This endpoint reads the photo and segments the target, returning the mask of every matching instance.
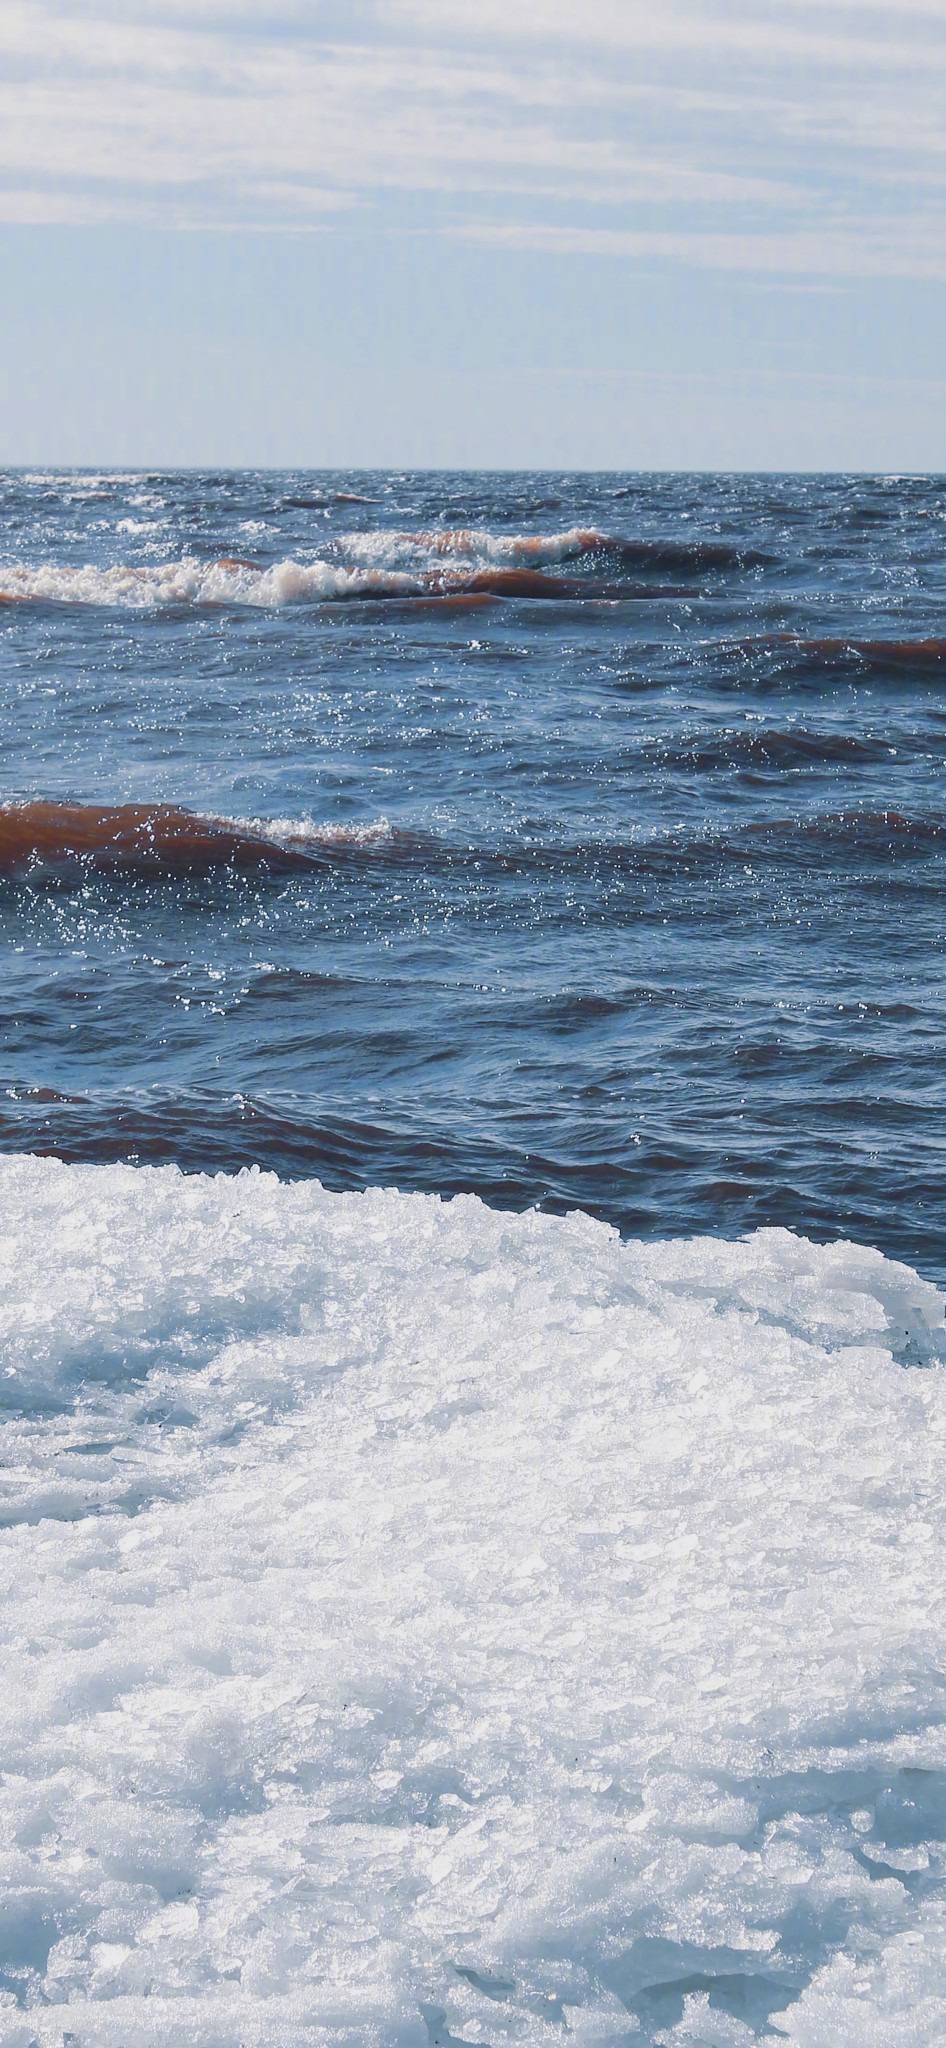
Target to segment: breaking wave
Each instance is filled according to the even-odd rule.
[[[140,609],[246,604],[263,608],[377,599],[536,598],[614,598],[653,593],[654,572],[672,577],[761,566],[771,557],[703,540],[686,544],[627,540],[578,526],[553,535],[498,535],[480,528],[348,533],[331,540],[317,560],[287,558],[268,564],[241,556],[222,556],[210,561],[191,555],[163,563],[64,566],[50,563],[8,565],[0,569],[0,605],[38,602]],[[638,583],[627,583],[630,570],[637,572]]]
[[[47,603],[143,609],[200,606],[248,605],[263,608],[360,600],[478,596],[539,598],[589,595],[583,586],[526,566],[480,568],[473,564],[415,570],[348,565],[322,560],[307,564],[288,559],[269,567],[241,558],[226,558],[208,563],[185,557],[182,561],[149,567],[131,565],[67,568],[51,565],[0,570],[0,604]]]
[[[661,872],[690,863],[802,858],[842,849],[869,857],[937,851],[946,843],[946,815],[933,812],[910,816],[895,810],[855,809],[796,818],[749,821],[728,831],[656,832],[629,839],[590,838],[580,842],[512,835],[484,844],[391,825],[385,818],[360,825],[285,818],[272,820],[206,815],[172,804],[131,803],[111,805],[34,800],[0,806],[0,876],[79,866],[91,871],[171,876],[224,870],[288,873],[304,871],[347,858],[411,862],[431,871],[459,868],[479,874],[511,875],[593,871],[612,876]]]
[[[426,588],[418,578],[405,574],[350,568],[321,560],[307,565],[288,559],[268,568],[235,556],[208,562],[187,556],[179,561],[150,566],[132,565],[65,567],[49,564],[0,570],[0,600],[10,603],[27,601],[146,609],[184,606],[242,604],[277,608],[291,603],[341,600],[354,597],[405,596]]]
[[[0,873],[10,874],[30,868],[54,868],[77,863],[98,871],[123,871],[151,875],[197,873],[223,868],[285,872],[311,867],[326,853],[380,848],[399,838],[384,819],[367,825],[312,824],[290,819],[267,821],[205,816],[176,806],[139,804],[103,805],[34,801],[0,807]]]
[[[553,566],[612,548],[607,536],[596,530],[575,527],[554,535],[496,535],[483,528],[430,529],[413,532],[378,530],[368,534],[347,534],[340,539],[339,546],[355,560],[394,566],[404,561],[458,560],[470,565],[488,563],[517,567]]]

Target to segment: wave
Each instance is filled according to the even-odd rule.
[[[244,605],[276,609],[295,604],[387,599],[532,598],[579,596],[590,594],[581,586],[524,566],[415,571],[350,566],[322,560],[307,564],[287,559],[267,568],[247,558],[227,557],[206,564],[192,557],[161,565],[64,568],[50,564],[1,570],[0,604],[47,603],[145,609],[200,606]]]
[[[576,840],[529,837],[476,845],[407,837],[397,848],[400,857],[418,858],[428,865],[471,867],[475,872],[626,875],[677,870],[690,875],[699,864],[716,865],[769,856],[778,861],[810,857],[812,850],[827,853],[838,850],[865,855],[927,853],[946,846],[946,813],[933,812],[908,815],[896,809],[853,809],[753,820],[727,828],[653,832],[629,839],[598,837]]]
[[[844,732],[820,732],[802,727],[742,727],[672,743],[654,743],[648,755],[663,766],[675,766],[701,772],[733,767],[747,771],[788,771],[807,768],[870,765],[888,760],[897,750],[888,738]]]
[[[793,659],[804,667],[832,671],[852,663],[871,669],[901,669],[908,670],[936,668],[946,665],[946,637],[936,636],[912,639],[853,636],[811,636],[784,632],[770,637],[737,642],[737,651],[753,658],[768,654],[776,657]]]
[[[226,869],[286,872],[311,868],[331,853],[337,857],[348,851],[373,851],[411,840],[411,835],[396,833],[384,819],[366,825],[310,824],[290,819],[248,820],[202,815],[177,806],[162,804],[97,805],[40,800],[0,806],[0,874],[83,865],[86,869],[172,876]]]
[[[752,821],[726,829],[655,833],[632,840],[592,839],[567,843],[547,840],[515,841],[470,849],[437,848],[441,863],[469,865],[478,873],[593,876],[606,880],[648,876],[685,879],[689,888],[697,873],[770,862],[778,867],[818,859],[818,864],[838,853],[870,860],[929,855],[946,847],[946,815],[930,814],[910,816],[893,809],[843,811]]]
[[[339,545],[356,562],[391,565],[416,559],[426,563],[443,559],[461,561],[467,565],[496,564],[517,567],[551,566],[620,547],[597,529],[575,528],[551,535],[498,535],[481,528],[452,528],[411,531],[377,530],[368,534],[349,534],[339,537]]]
[[[897,848],[920,851],[941,845],[946,839],[946,814],[932,813],[911,816],[894,808],[868,809],[864,808],[816,814],[808,818],[746,822],[733,837],[746,842],[781,844],[798,842],[802,845],[817,844],[829,848],[840,846],[893,850]]]
[[[422,594],[427,587],[422,579],[405,574],[349,568],[326,561],[303,564],[287,558],[268,568],[245,558],[227,557],[209,562],[186,556],[179,561],[150,566],[119,564],[102,568],[90,564],[74,568],[48,564],[0,569],[0,600],[8,603],[25,601],[143,609],[189,606],[238,604],[275,608],[294,603]]]
[[[776,566],[781,558],[773,552],[748,545],[697,539],[690,541],[657,539],[603,541],[604,548],[619,554],[625,565],[671,573],[695,574],[704,571],[742,571]]]
[[[324,510],[333,506],[352,505],[365,505],[379,503],[378,499],[361,493],[336,491],[328,494],[284,497],[281,501],[281,509]]]
[[[335,537],[317,559],[303,562],[289,556],[269,565],[243,556],[221,556],[209,561],[192,555],[161,563],[120,563],[108,565],[10,564],[0,569],[0,604],[43,603],[145,609],[231,605],[277,608],[295,604],[402,599],[455,601],[463,596],[499,599],[619,599],[662,594],[652,581],[655,571],[671,576],[670,594],[682,594],[675,579],[721,569],[743,569],[772,559],[759,553],[710,542],[678,543],[628,540],[577,526],[552,535],[498,535],[479,528],[349,533]],[[628,584],[627,571],[635,570],[644,583]]]
[[[590,838],[579,842],[519,837],[481,845],[449,840],[421,830],[393,827],[385,818],[361,825],[304,820],[241,818],[201,814],[176,805],[132,803],[111,805],[34,800],[0,806],[0,875],[37,874],[82,866],[86,871],[172,877],[226,870],[280,874],[317,869],[331,863],[405,863],[431,871],[459,871],[499,875],[598,872],[611,875],[656,872],[702,862],[805,856],[812,848],[881,853],[931,852],[946,843],[946,815],[910,816],[894,809],[842,811],[746,823],[723,832],[664,833],[628,840]]]

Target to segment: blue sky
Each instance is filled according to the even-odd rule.
[[[7,462],[946,468],[946,121],[946,0],[648,0],[325,0],[114,0],[8,0],[0,19],[0,437]]]

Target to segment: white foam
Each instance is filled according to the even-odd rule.
[[[423,565],[431,567],[444,560],[459,562],[471,567],[495,565],[530,567],[551,566],[574,558],[606,544],[605,537],[595,530],[574,527],[552,535],[495,534],[481,528],[433,529],[414,532],[379,529],[366,534],[350,533],[341,537],[339,544],[354,561],[387,566]]]
[[[3,1842],[0,2045],[155,2048],[454,2042],[745,2044],[764,2037],[767,2014],[798,2048],[931,2043],[945,2036],[942,1861],[946,1824],[942,1300],[932,1287],[875,1253],[763,1231],[744,1244],[628,1245],[585,1217],[500,1216],[469,1197],[339,1196],[254,1173],[232,1178],[0,1159],[0,1390],[7,1403],[0,1559],[0,1820]]]
[[[32,471],[19,474],[12,472],[16,480],[25,485],[70,489],[78,493],[93,491],[112,484],[129,485],[146,482],[146,474],[127,470],[95,473],[88,471],[74,470],[65,472],[45,471]]]
[[[276,818],[239,817],[233,818],[222,815],[213,820],[225,828],[232,828],[280,847],[349,845],[363,847],[387,844],[395,838],[395,830],[386,816],[362,823],[319,821],[309,818],[280,817]]]
[[[169,606],[238,603],[268,608],[362,597],[417,595],[461,589],[468,578],[495,565],[540,567],[579,556],[602,540],[595,532],[578,528],[552,536],[494,535],[484,530],[437,530],[421,533],[378,532],[342,535],[335,544],[339,556],[302,562],[289,558],[266,567],[229,558],[207,563],[193,556],[163,563],[64,566],[52,563],[0,565],[0,595],[27,600],[143,609]],[[127,534],[145,531],[159,523],[123,519],[116,530]]]
[[[187,557],[163,564],[64,567],[54,564],[0,566],[0,595],[27,600],[144,609],[172,606],[236,603],[272,608],[298,602],[317,602],[361,596],[415,594],[423,587],[415,577],[318,561],[303,564],[287,558],[266,569],[229,562],[206,562]]]

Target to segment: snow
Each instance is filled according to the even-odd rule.
[[[946,2039],[946,1542],[943,1300],[932,1286],[872,1251],[762,1231],[744,1243],[627,1244],[590,1218],[499,1215],[471,1197],[327,1194],[315,1183],[0,1159],[0,1831],[0,2048],[296,2048],[296,2044],[721,2044],[783,2038],[798,2048],[916,2048]]]

